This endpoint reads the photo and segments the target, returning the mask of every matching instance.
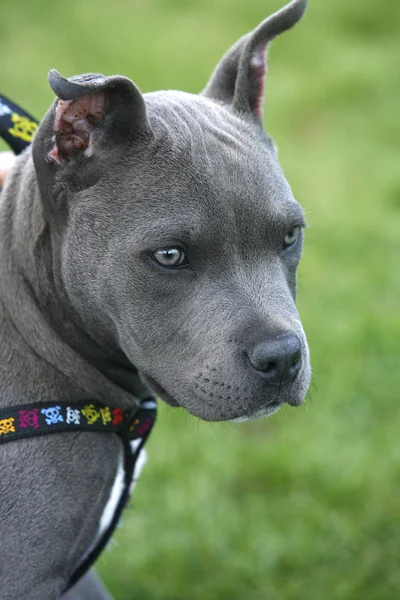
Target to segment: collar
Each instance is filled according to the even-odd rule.
[[[150,430],[156,418],[156,404],[152,396],[141,401],[137,407],[129,410],[105,405],[96,401],[88,400],[77,403],[55,402],[49,403],[25,404],[0,410],[0,443],[47,434],[74,431],[86,431],[110,433],[115,433],[125,441],[129,441],[145,437]]]

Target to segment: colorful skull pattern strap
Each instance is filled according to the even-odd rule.
[[[27,404],[0,410],[0,444],[18,439],[55,433],[66,433],[72,431],[85,431],[109,433],[113,433],[119,436],[123,444],[124,450],[124,467],[125,475],[123,491],[110,524],[96,545],[89,553],[72,576],[65,591],[71,588],[90,568],[96,560],[108,542],[130,497],[130,489],[134,476],[136,463],[155,422],[157,409],[154,397],[150,397],[141,401],[137,407],[131,410],[107,406],[95,401],[88,401],[77,404],[57,402],[37,405]]]
[[[132,410],[127,410],[104,405],[93,401],[82,402],[78,404],[54,403],[33,405],[29,404],[4,409],[0,411],[0,443],[38,435],[80,430],[114,433],[129,440],[133,440],[143,437],[152,426],[155,416],[155,410],[143,409],[146,404],[145,399],[139,407]],[[153,403],[153,399],[147,399]]]

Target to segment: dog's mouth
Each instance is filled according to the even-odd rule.
[[[248,414],[244,414],[237,417],[230,418],[226,416],[221,419],[212,419],[215,420],[224,420],[237,423],[253,420],[264,417],[268,417],[279,411],[283,404],[281,401],[276,401],[270,403],[255,411]],[[169,392],[164,388],[152,377],[147,374],[142,374],[142,377],[155,393],[158,397],[172,407],[182,407]]]

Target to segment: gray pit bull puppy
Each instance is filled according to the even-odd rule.
[[[240,40],[223,57],[200,96],[169,90],[142,95],[132,81],[122,76],[86,75],[65,79],[53,70],[48,78],[57,98],[43,120],[31,146],[19,157],[0,195],[0,408],[31,402],[74,402],[88,396],[111,406],[134,407],[139,387],[151,389],[166,402],[208,421],[240,421],[274,413],[285,403],[296,406],[303,402],[310,380],[309,351],[295,303],[296,271],[301,256],[304,217],[279,166],[274,144],[261,126],[266,48],[272,39],[301,19],[307,0],[294,0]],[[72,574],[93,543],[121,461],[122,445],[116,435],[74,431],[1,444],[1,519],[0,596],[2,600],[48,600],[61,597]],[[67,598],[108,598],[89,574],[69,592]]]

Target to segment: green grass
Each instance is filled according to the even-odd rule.
[[[400,282],[399,55],[400,3],[396,0],[313,1],[304,22],[275,42],[269,56],[265,124],[280,147],[280,159],[297,198],[305,205],[310,226],[299,276],[299,305],[310,343],[314,373],[310,399],[300,409],[287,408],[270,420],[238,425],[201,423],[180,411],[161,408],[158,425],[148,446],[150,459],[133,499],[134,510],[127,511],[115,541],[100,559],[99,570],[117,600],[337,600],[393,600],[400,597],[400,394]],[[53,98],[46,82],[47,69],[54,67],[68,75],[84,71],[118,72],[132,77],[144,91],[162,88],[176,88],[196,92],[202,88],[219,57],[233,41],[281,4],[276,0],[115,0],[111,2],[88,0],[23,2],[3,0],[0,10],[0,69],[2,90],[40,117]]]

